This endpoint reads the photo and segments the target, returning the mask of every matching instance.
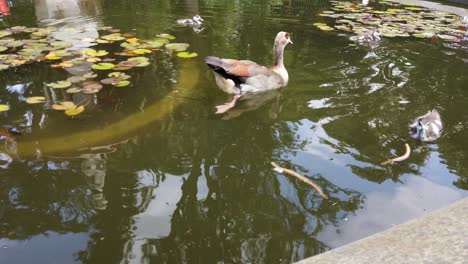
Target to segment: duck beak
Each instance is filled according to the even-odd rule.
[[[293,44],[294,44],[291,39],[288,39],[288,43]]]

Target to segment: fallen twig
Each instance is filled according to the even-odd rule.
[[[297,178],[313,187],[313,188],[317,190],[318,193],[326,199],[328,199],[328,196],[325,194],[323,192],[320,187],[319,187],[315,184],[305,177],[291,170],[281,167],[275,163],[273,162],[270,164],[280,171],[288,174]]]
[[[408,158],[410,154],[411,150],[409,145],[406,143],[405,142],[406,151],[404,155],[391,159],[390,159],[386,161],[381,163],[381,165],[386,165],[390,163],[402,161]]]

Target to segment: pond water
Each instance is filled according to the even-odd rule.
[[[70,95],[52,91],[43,84],[71,77],[71,71],[53,68],[46,62],[35,63],[0,72],[0,104],[8,104],[11,110],[0,113],[1,126],[14,126],[22,135],[13,137],[2,135],[0,142],[0,263],[290,263],[365,237],[454,202],[468,195],[468,132],[464,130],[468,125],[468,54],[466,48],[447,48],[437,41],[411,38],[385,38],[375,45],[353,45],[343,33],[321,31],[311,24],[326,19],[317,15],[330,7],[329,1],[271,1],[69,0],[65,1],[38,0],[34,1],[13,1],[9,16],[1,17],[1,28],[21,25],[32,27],[86,27],[93,35],[103,25],[135,33],[137,38],[150,39],[161,33],[173,34],[178,42],[185,42],[200,56],[184,60],[163,50],[149,55],[151,65],[131,72],[131,85],[123,88],[106,87],[90,99],[84,112],[73,119],[50,108],[50,102]],[[219,91],[203,58],[209,55],[252,60],[265,65],[273,63],[273,37],[281,30],[290,32],[294,44],[285,49],[285,62],[290,78],[288,86],[280,90],[243,98],[227,114],[215,115],[215,107],[233,98]],[[440,112],[444,125],[443,135],[433,143],[422,143],[408,136],[408,125],[414,118],[434,108]],[[319,185],[330,198],[325,199],[304,183],[272,170],[271,161],[301,173]],[[202,32],[176,25],[175,20],[199,13],[205,20]],[[380,166],[381,161],[403,154],[405,142],[412,148],[410,159],[390,166]],[[48,104],[26,105],[25,97],[47,96]],[[83,100],[84,95],[73,95],[74,102]]]

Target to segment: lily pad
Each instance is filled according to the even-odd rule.
[[[111,63],[100,63],[92,65],[92,69],[97,70],[109,70],[115,67],[115,65]]]
[[[81,92],[81,89],[76,87],[71,87],[73,88],[68,88],[66,91],[66,93],[71,93],[69,94],[77,93]]]
[[[169,43],[165,45],[166,48],[177,52],[181,52],[186,50],[190,45],[186,43]]]
[[[49,54],[45,56],[46,59],[51,60],[58,60],[63,58],[52,52],[49,53]]]
[[[86,77],[82,76],[74,76],[70,77],[66,80],[72,83],[78,83],[86,80]]]
[[[151,53],[152,53],[152,51],[148,49],[136,49],[131,51],[134,53],[140,55]]]
[[[120,35],[122,34],[118,33],[114,33],[112,34],[103,36],[100,38],[108,41],[121,41],[126,39]]]
[[[0,71],[5,70],[9,68],[9,65],[1,64],[0,65]]]
[[[187,52],[181,52],[177,53],[177,56],[181,58],[193,58],[198,56],[198,54],[194,52],[191,53]]]
[[[99,57],[104,56],[110,54],[107,51],[103,50],[96,51],[96,50],[88,48],[89,49],[86,49],[82,50],[85,55],[92,57]]]
[[[42,96],[32,96],[34,97],[30,97],[26,98],[26,103],[30,104],[34,104],[45,103],[46,98]]]
[[[65,110],[65,114],[69,116],[75,116],[81,113],[85,110],[84,106],[77,106],[79,107],[75,107]]]
[[[74,45],[70,42],[62,41],[56,41],[58,42],[54,42],[50,43],[51,46],[58,49],[62,49],[71,47]]]
[[[8,36],[12,34],[10,31],[2,30],[0,32],[0,38],[2,38],[6,36]]]
[[[111,42],[108,40],[101,39],[97,39],[96,42],[100,44],[106,44]]]
[[[69,81],[57,81],[59,82],[50,83],[46,85],[48,86],[55,89],[67,88],[67,87],[71,86],[71,82]]]
[[[93,72],[89,72],[83,75],[83,77],[85,77],[87,79],[91,79],[97,77],[97,76],[98,75]]]
[[[99,92],[102,88],[103,86],[97,82],[91,82],[93,83],[86,84],[81,91],[86,94],[93,94]]]
[[[76,106],[73,102],[69,101],[63,101],[58,104],[56,104],[52,105],[52,109],[57,110],[65,110],[75,108]]]
[[[170,40],[172,40],[177,39],[175,37],[169,34],[164,33],[162,34],[157,35],[157,37],[164,38]]]
[[[131,82],[124,80],[126,81],[121,81],[119,82],[114,86],[119,87],[124,87],[129,85],[130,83]]]
[[[130,78],[131,76],[121,72],[113,72],[108,74],[108,77],[113,77],[117,78],[121,80],[125,80]]]
[[[437,35],[440,39],[450,41],[457,41],[458,39],[457,37],[449,35],[445,35],[441,34],[443,35]]]
[[[8,111],[10,108],[9,106],[4,104],[0,104],[0,112]]]
[[[145,57],[136,57],[128,59],[128,61],[135,61],[139,63],[134,66],[135,67],[145,67],[149,65],[149,59]]]

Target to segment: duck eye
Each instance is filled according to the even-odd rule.
[[[289,39],[289,33],[287,32],[285,32],[285,38],[288,39]]]

